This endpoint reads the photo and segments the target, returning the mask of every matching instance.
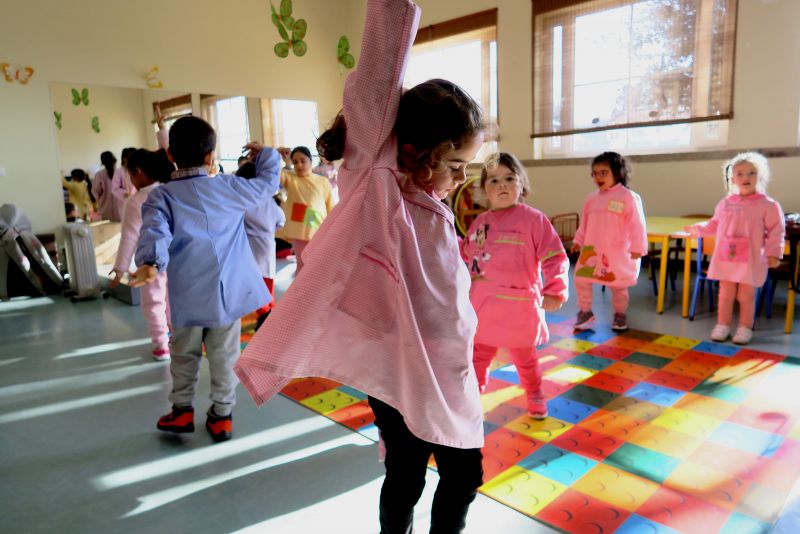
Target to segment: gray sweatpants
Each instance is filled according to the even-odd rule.
[[[216,414],[222,416],[230,415],[235,401],[235,389],[239,382],[232,369],[240,354],[241,321],[237,320],[232,324],[220,327],[194,327],[174,328],[170,343],[171,362],[170,367],[173,385],[169,398],[173,405],[181,407],[192,406],[199,377],[202,357],[202,348],[204,343],[209,364],[211,387],[210,397]]]

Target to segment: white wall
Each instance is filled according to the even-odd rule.
[[[148,146],[143,110],[143,91],[139,89],[131,89],[54,83],[50,85],[53,110],[62,113],[62,129],[56,131],[58,147],[59,168],[65,176],[74,168],[80,168],[89,173],[100,165],[100,153],[107,150],[114,153],[120,165],[123,147],[139,147]],[[89,105],[73,105],[71,91],[74,88],[80,91],[85,87],[89,90]],[[91,126],[91,120],[95,115],[99,118],[100,132],[95,132]]]

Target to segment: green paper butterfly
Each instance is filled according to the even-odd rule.
[[[82,103],[86,106],[90,105],[89,104],[89,93],[88,88],[83,88],[79,93],[77,89],[72,88],[71,92],[72,96],[72,101],[73,105],[78,106]]]
[[[97,116],[93,116],[91,120],[91,127],[96,133],[100,133],[100,128],[99,119]]]
[[[56,111],[54,111],[55,120],[55,124],[58,130],[62,130],[62,114]]]
[[[350,46],[349,41],[347,37],[343,35],[339,39],[337,47],[337,58],[339,63],[348,69],[352,69],[355,64],[355,60],[353,56],[349,53]]]
[[[292,0],[281,0],[279,14],[270,2],[272,23],[277,27],[279,35],[283,41],[278,43],[274,47],[274,51],[277,56],[281,58],[286,58],[289,54],[291,48],[297,57],[304,56],[307,51],[307,44],[303,39],[307,32],[307,22],[303,19],[299,19],[295,20],[292,16]]]

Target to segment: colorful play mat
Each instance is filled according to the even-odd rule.
[[[571,319],[555,315],[547,316],[553,339],[539,350],[550,417],[538,422],[527,415],[524,395],[511,360],[501,352],[494,363],[490,381],[482,399],[485,416],[484,483],[479,491],[541,522],[569,532],[594,533],[616,532],[749,534],[767,532],[776,519],[800,472],[800,358],[722,344],[634,330],[620,334],[600,328],[574,334]],[[377,441],[377,432],[364,393],[324,378],[296,379],[281,393],[319,413]],[[253,323],[244,323],[243,343],[252,336]]]

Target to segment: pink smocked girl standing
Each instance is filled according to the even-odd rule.
[[[780,204],[765,194],[770,172],[766,158],[758,153],[749,152],[739,154],[726,163],[724,170],[727,196],[717,204],[712,220],[685,228],[694,235],[715,237],[715,248],[707,275],[709,279],[719,280],[718,320],[709,337],[715,341],[725,341],[731,334],[734,300],[739,302],[739,323],[733,338],[733,343],[746,344],[751,341],[753,332],[755,288],[763,286],[769,268],[777,267],[783,255],[785,228],[784,216]]]
[[[579,309],[576,319],[575,330],[589,329],[595,318],[592,309],[592,292],[595,284],[605,285],[611,289],[614,314],[612,329],[622,332],[628,328],[626,314],[629,303],[628,287],[636,285],[640,268],[640,258],[647,253],[647,238],[644,214],[640,196],[627,187],[631,172],[624,157],[614,152],[604,152],[593,159],[590,173],[598,189],[587,197],[584,203],[579,227],[574,238],[572,252],[580,252],[575,269],[574,279]]]
[[[467,262],[472,278],[470,298],[478,316],[478,326],[475,338],[473,360],[480,389],[484,389],[488,381],[489,367],[499,347],[505,347],[509,349],[527,399],[529,413],[539,420],[547,416],[546,401],[541,388],[542,375],[535,348],[549,339],[543,311],[558,310],[568,297],[568,279],[569,261],[561,241],[551,223],[543,213],[519,201],[529,192],[529,180],[523,167],[515,156],[502,152],[489,157],[481,175],[481,186],[487,194],[490,209],[477,217],[472,223],[462,245],[462,258]]]

